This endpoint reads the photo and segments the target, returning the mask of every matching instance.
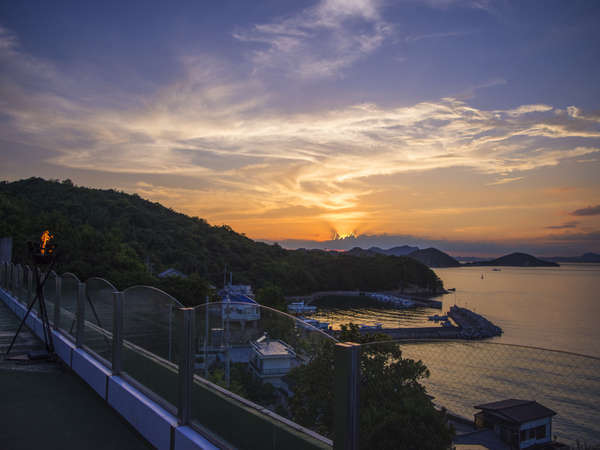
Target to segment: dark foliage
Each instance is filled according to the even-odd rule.
[[[343,342],[361,343],[360,373],[360,399],[359,430],[360,448],[377,449],[449,449],[454,431],[448,424],[445,412],[436,410],[420,381],[430,375],[427,367],[420,361],[403,358],[397,343],[385,342],[390,338],[380,334],[362,335],[356,325],[350,324],[343,327],[339,339]],[[321,347],[309,364],[293,369],[287,377],[294,393],[289,402],[292,420],[330,437],[333,429],[334,381],[334,346],[330,344]]]
[[[26,240],[37,240],[44,229],[49,228],[55,234],[59,255],[58,267],[61,272],[70,271],[85,279],[91,276],[103,276],[121,288],[141,283],[163,288],[188,304],[203,303],[208,282],[221,287],[225,270],[233,272],[236,283],[250,284],[256,289],[279,286],[286,295],[302,294],[325,290],[385,290],[411,286],[416,286],[433,291],[441,288],[441,281],[431,270],[410,258],[379,255],[372,258],[357,258],[344,254],[304,250],[288,251],[279,246],[257,242],[235,232],[228,226],[212,226],[202,219],[185,215],[139,197],[112,190],[101,190],[74,186],[70,181],[48,181],[38,177],[10,183],[0,182],[0,236],[13,236],[15,261],[26,262]],[[162,280],[154,276],[170,266],[192,276],[185,280]]]

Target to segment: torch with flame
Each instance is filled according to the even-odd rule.
[[[48,249],[48,253],[51,253],[52,251],[48,244],[50,240],[51,240],[55,237],[48,231],[50,230],[45,230],[42,234],[40,238],[40,251],[41,255],[45,255]]]

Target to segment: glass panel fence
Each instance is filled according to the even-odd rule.
[[[177,325],[175,319],[175,311],[183,305],[175,299],[161,290],[148,286],[134,286],[123,291],[123,345],[122,362],[123,372],[157,396],[167,408],[174,412],[177,399],[178,386],[177,381],[178,369],[174,343],[177,337]]]
[[[57,297],[57,275],[55,271],[51,271],[48,276],[43,288],[43,292],[46,306],[50,323],[54,323],[54,318],[56,301]],[[35,288],[35,280],[34,282],[34,290]]]
[[[404,355],[422,360],[432,374],[423,382],[429,394],[433,396],[435,403],[448,409],[450,413],[473,420],[474,414],[481,411],[474,406],[511,398],[533,400],[554,411],[552,434],[557,436],[558,440],[572,445],[577,441],[598,445],[600,433],[600,415],[598,408],[600,401],[600,359],[586,356],[544,349],[485,342],[406,343],[400,347]]]
[[[113,293],[118,290],[108,281],[100,278],[91,278],[86,281],[85,295],[86,293],[84,338],[83,345],[104,359],[104,363],[110,367],[112,355],[113,308]]]
[[[59,329],[64,332],[68,336],[74,339],[76,331],[76,312],[77,306],[78,286],[80,282],[76,275],[69,273],[64,273],[61,278],[61,289],[60,310]]]
[[[489,427],[481,406],[510,399],[536,402],[556,413],[552,418],[551,436],[548,428],[546,436],[574,446],[577,441],[597,446],[600,433],[600,417],[597,406],[600,401],[600,359],[558,351],[486,342],[404,342],[392,341],[363,343],[366,338],[362,335],[360,402],[360,448],[369,448],[375,443],[411,447],[419,440],[423,446],[444,447],[449,441],[447,421],[453,428],[460,444],[461,436],[477,431],[476,424],[480,427]],[[508,445],[518,445],[521,437],[517,428],[496,435]]]
[[[12,277],[13,275],[12,286],[12,294],[16,297],[19,302],[24,304],[24,302],[20,296],[20,292],[22,277],[22,268],[20,264],[14,266]]]
[[[194,366],[194,379],[191,395],[191,415],[193,423],[214,433],[237,448],[304,448],[329,446],[332,426],[333,349],[336,339],[311,324],[282,312],[252,303],[223,302],[206,304],[194,308],[195,335],[193,340]],[[323,395],[313,395],[316,391]]]
[[[1,263],[0,264],[0,287],[4,289],[6,289],[6,277],[7,263],[3,262]]]

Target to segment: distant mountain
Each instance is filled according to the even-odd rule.
[[[363,249],[359,247],[355,247],[350,250],[344,252],[345,254],[357,257],[374,257],[380,253],[372,251],[371,249],[367,250]]]
[[[559,264],[552,262],[539,259],[531,255],[523,253],[513,253],[492,260],[470,263],[471,266],[504,266],[527,267],[557,267]]]
[[[404,256],[408,255],[413,252],[419,250],[419,248],[406,245],[401,246],[397,246],[389,249],[382,249],[378,247],[373,247],[369,248],[369,251],[376,253],[395,256]]]
[[[430,267],[442,268],[443,267],[459,267],[461,264],[455,259],[449,255],[437,249],[433,248],[428,248],[423,250],[418,250],[411,252],[408,256],[419,261],[424,264]]]
[[[542,258],[547,261],[558,262],[563,262],[586,263],[600,263],[600,254],[589,252],[579,256],[569,257],[561,257],[561,256]]]

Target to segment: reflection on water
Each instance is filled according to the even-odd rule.
[[[493,271],[491,267],[470,267],[434,269],[447,288],[456,287],[456,292],[442,296],[445,311],[455,303],[475,310],[503,329],[504,334],[493,341],[499,342],[538,346],[546,348],[576,352],[600,357],[600,328],[598,324],[600,317],[600,264],[564,264],[559,267],[533,268],[502,267],[500,271]]]
[[[318,311],[309,316],[323,322],[329,322],[334,329],[339,329],[340,325],[350,323],[369,325],[381,323],[384,328],[436,326],[434,322],[428,321],[428,316],[441,313],[439,309],[421,307],[417,308],[400,309],[382,305],[367,297],[362,296],[358,297],[326,297],[312,303],[318,307]]]
[[[457,290],[438,298],[443,301],[443,313],[455,304],[467,307],[481,314],[503,329],[503,336],[483,342],[456,341],[413,344],[401,343],[404,356],[422,360],[430,368],[431,376],[425,383],[429,393],[435,397],[435,401],[457,414],[471,419],[475,411],[473,405],[511,398],[536,400],[555,411],[553,431],[560,439],[571,443],[577,439],[597,444],[600,434],[600,360],[566,353],[508,345],[502,343],[542,347],[600,357],[600,264],[564,264],[560,267],[542,268],[514,268],[470,267],[434,269],[446,286]],[[343,323],[353,322],[371,325],[380,322],[386,327],[413,327],[434,325],[426,318],[441,311],[429,308],[395,309],[371,303],[364,306],[355,299],[341,306],[333,299],[323,301],[312,317],[332,323],[336,329]]]
[[[467,267],[440,269],[434,270],[443,281],[446,288],[456,288],[456,291],[437,298],[443,301],[444,314],[454,304],[467,307],[481,314],[503,329],[503,335],[492,340],[498,342],[537,346],[553,349],[576,352],[600,357],[600,325],[600,264],[565,264],[559,267],[541,268],[514,268],[504,267],[495,272],[492,267]],[[322,298],[315,304],[320,308],[311,318],[329,322],[337,329],[340,324],[351,322],[370,325],[381,322],[384,327],[409,327],[436,326],[428,320],[428,316],[440,314],[440,310],[429,308],[398,309],[380,305],[364,297]]]

